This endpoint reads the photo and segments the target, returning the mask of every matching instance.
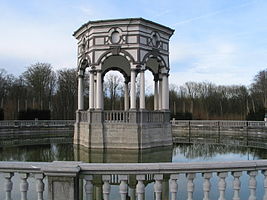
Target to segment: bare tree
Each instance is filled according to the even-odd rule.
[[[123,84],[122,78],[117,75],[113,74],[108,74],[105,81],[104,86],[105,96],[109,99],[107,103],[109,105],[108,108],[112,110],[119,109],[117,108],[121,107],[120,105],[120,98],[123,94],[123,87],[122,82]]]
[[[54,93],[56,84],[56,75],[54,71],[53,72],[52,67],[50,64],[46,63],[36,63],[27,68],[27,69],[23,74],[22,76],[25,82],[29,89],[32,93],[32,98],[36,97],[39,109],[44,109],[44,108],[48,109],[49,105],[49,102],[51,102],[51,98]]]
[[[55,97],[54,103],[53,104],[54,106],[52,107],[55,118],[62,119],[74,119],[75,117],[75,111],[77,108],[77,73],[76,69],[65,69],[57,71],[58,80],[57,78],[57,91]],[[52,104],[49,105],[52,106]]]

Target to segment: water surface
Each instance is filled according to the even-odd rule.
[[[260,148],[256,148],[233,145],[213,144],[204,143],[186,144],[176,144],[172,147],[156,148],[148,149],[139,151],[137,150],[97,149],[89,149],[84,147],[71,144],[59,144],[55,143],[51,144],[22,146],[0,147],[0,161],[32,161],[40,162],[63,161],[80,161],[90,163],[140,163],[163,162],[200,162],[223,161],[254,160],[263,159],[267,159],[267,150]],[[201,174],[197,174],[194,182],[195,184],[194,199],[203,199],[203,194],[202,188],[203,180]],[[242,182],[240,194],[242,199],[247,199],[249,194],[248,185],[249,176],[244,172],[240,182]],[[179,199],[186,199],[187,195],[186,190],[186,180],[185,175],[179,175],[178,188]],[[211,185],[210,199],[218,199],[218,190],[217,188],[218,178],[213,172],[213,176],[211,179]],[[232,185],[233,178],[230,173],[226,179],[227,184],[226,195],[226,199],[231,199],[233,194]],[[19,186],[19,178],[17,173],[12,179],[14,184],[13,199],[20,199]],[[257,189],[257,195],[258,199],[261,199],[263,195],[263,177],[260,173],[257,177],[257,183],[260,189]],[[28,182],[30,183],[29,194],[30,199],[36,199],[35,186],[35,181],[33,177],[29,177]],[[146,200],[153,200],[153,183],[149,182],[146,185]],[[112,185],[111,190],[111,199],[119,199],[118,186],[116,185]],[[163,199],[169,199],[168,188],[168,178],[163,183],[163,187],[167,189],[163,193]],[[0,199],[4,199],[3,181],[0,182]],[[101,184],[96,191],[99,191],[97,200],[101,200]],[[46,184],[45,193],[45,199],[47,196],[47,186]],[[3,176],[1,174],[1,180],[3,180]],[[47,183],[46,178],[44,183]]]

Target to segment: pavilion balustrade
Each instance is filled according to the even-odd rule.
[[[117,110],[103,111],[96,111],[92,110],[90,111],[77,111],[77,115],[78,115],[77,119],[79,119],[79,122],[87,122],[94,123],[94,120],[97,119],[97,123],[103,122],[106,123],[160,123],[169,122],[169,112],[153,111],[148,111],[144,110],[138,111],[130,111],[132,110],[126,111]],[[103,119],[101,116],[100,118],[104,121],[99,121],[99,116],[98,118],[94,117],[96,115],[103,115]]]

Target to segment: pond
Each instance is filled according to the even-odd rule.
[[[94,149],[89,150],[89,149],[71,144],[61,144],[53,143],[51,144],[37,145],[4,147],[0,148],[0,161],[31,161],[40,162],[63,161],[79,161],[91,163],[138,163],[165,162],[194,162],[227,161],[250,160],[267,159],[267,150],[261,148],[257,148],[223,144],[193,143],[195,144],[176,144],[172,147],[156,148],[148,149],[140,151],[136,150],[122,150],[110,149],[106,150]],[[200,174],[197,174],[195,181],[195,186],[194,199],[202,199],[203,192],[202,187],[203,179]],[[181,176],[178,182],[179,188],[179,199],[186,199],[186,180],[185,176]],[[211,199],[215,199],[218,197],[217,184],[218,178],[214,176],[210,179],[212,185],[210,195]],[[229,174],[226,180],[227,184],[226,195],[226,199],[231,199],[233,194],[232,186],[233,177]],[[13,199],[20,199],[19,186],[19,180],[18,176],[13,177],[14,185]],[[30,182],[29,194],[30,200],[36,197],[34,192],[35,188],[34,178],[30,177],[28,181]],[[153,200],[153,184],[149,182],[146,186],[146,199]],[[111,199],[119,199],[118,189],[118,185],[112,185],[111,190]],[[246,199],[249,192],[246,185],[241,188],[241,199]],[[0,199],[4,199],[3,182],[0,182]],[[240,181],[247,184],[249,175],[243,174]],[[96,196],[96,200],[102,199],[100,186],[94,190],[99,192]],[[258,175],[257,178],[259,186],[263,184],[262,179],[262,175]],[[257,197],[262,197],[264,190],[257,190]],[[163,199],[169,199],[169,194],[167,193],[163,193]],[[168,188],[168,181],[163,182],[163,186]],[[44,196],[47,197],[47,188]]]
[[[124,150],[108,149],[104,150],[100,149],[89,149],[84,147],[71,144],[55,144],[34,145],[26,146],[20,146],[4,147],[0,148],[0,161],[27,161],[40,162],[63,161],[81,161],[89,163],[141,163],[164,162],[190,162],[213,161],[228,161],[251,160],[267,159],[267,150],[259,148],[216,144],[203,143],[185,144],[176,144],[172,147],[165,147],[148,149],[137,151],[139,150]]]

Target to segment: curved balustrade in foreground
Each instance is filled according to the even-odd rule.
[[[24,162],[0,162],[0,172],[3,173],[4,183],[4,189],[7,200],[12,199],[13,187],[13,182],[12,177],[18,173],[20,181],[20,194],[22,200],[26,200],[29,187],[28,178],[35,177],[36,191],[39,200],[42,200],[45,186],[44,183],[47,183],[46,187],[48,192],[49,199],[74,199],[84,199],[79,188],[83,184],[85,199],[93,199],[97,198],[107,200],[110,199],[111,188],[111,184],[119,184],[119,188],[116,192],[120,196],[122,200],[133,199],[143,200],[145,196],[145,191],[146,185],[152,182],[154,195],[156,200],[163,199],[162,196],[168,188],[167,194],[171,193],[169,198],[173,200],[180,196],[178,187],[186,187],[187,199],[193,199],[194,191],[201,189],[196,187],[195,180],[197,175],[201,174],[203,181],[201,187],[203,196],[201,199],[208,200],[212,188],[216,187],[218,199],[225,200],[225,192],[228,186],[232,191],[232,199],[236,200],[240,199],[240,190],[245,186],[249,191],[247,199],[252,200],[256,199],[256,190],[263,192],[261,199],[267,199],[267,160],[259,160],[257,161],[216,162],[186,163],[157,163],[121,164],[93,164],[78,162],[58,162],[46,163]],[[242,181],[244,176],[249,176],[247,183]],[[180,186],[179,181],[183,177],[187,178]],[[219,181],[210,181],[215,175]],[[231,185],[225,180],[231,176]]]

